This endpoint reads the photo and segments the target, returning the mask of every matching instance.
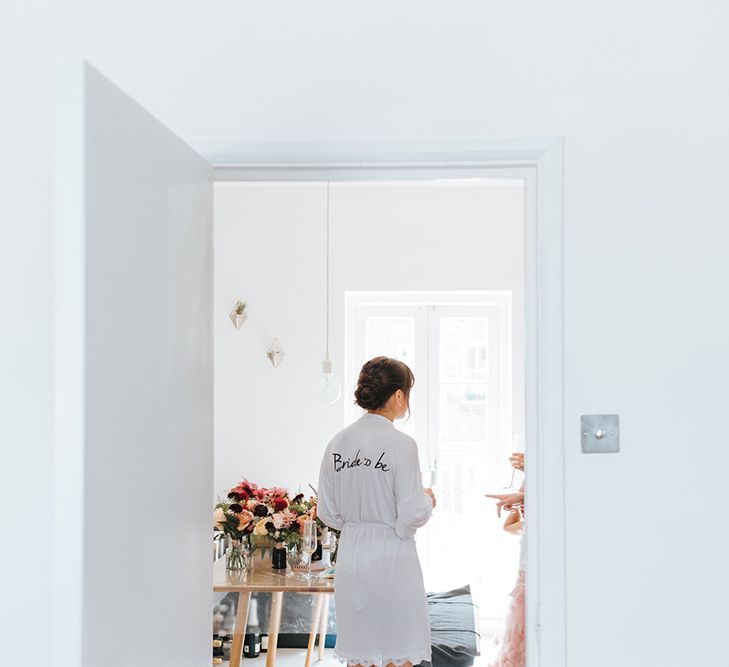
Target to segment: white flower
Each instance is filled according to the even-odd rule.
[[[214,510],[213,521],[214,525],[214,529],[219,530],[223,530],[226,523],[226,514],[222,508],[217,508]]]
[[[273,513],[272,518],[275,529],[279,530],[284,526],[285,518],[282,513]]]

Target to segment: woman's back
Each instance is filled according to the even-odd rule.
[[[396,429],[388,419],[379,415],[367,413],[351,425],[338,433],[327,448],[324,458],[324,466],[328,467],[337,508],[343,520],[349,523],[384,523],[394,528],[396,520],[396,504],[393,472],[396,468],[400,453],[411,444],[412,439]]]
[[[411,437],[397,430],[389,419],[378,414],[365,413],[360,419],[338,433],[328,445],[322,461],[319,486],[319,512],[324,521],[339,529],[348,524],[381,524],[391,527],[401,539],[412,537],[416,529],[426,523],[432,511],[432,503],[423,490],[418,459],[417,445]]]

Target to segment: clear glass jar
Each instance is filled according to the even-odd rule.
[[[232,540],[230,545],[226,552],[226,569],[233,571],[250,571],[252,568],[252,555],[248,546],[239,540]]]

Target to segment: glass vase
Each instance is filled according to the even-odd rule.
[[[249,547],[238,540],[232,540],[230,545],[226,553],[226,569],[232,571],[249,571],[252,566],[252,557]]]

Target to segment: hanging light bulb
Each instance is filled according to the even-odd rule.
[[[322,364],[322,376],[317,385],[317,393],[320,400],[326,404],[335,404],[340,399],[342,391],[341,385],[332,372],[332,363],[327,357]]]
[[[319,399],[322,403],[329,404],[334,404],[341,398],[342,388],[340,382],[335,378],[329,354],[330,308],[330,185],[327,181],[327,204],[326,227],[326,348],[325,357],[322,363],[322,376],[316,386],[316,392]]]

